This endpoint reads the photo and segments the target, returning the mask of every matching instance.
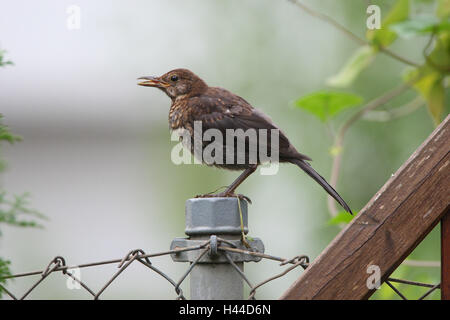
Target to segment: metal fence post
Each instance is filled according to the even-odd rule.
[[[238,299],[243,299],[243,277],[229,261],[225,255],[229,257],[240,270],[244,271],[244,262],[259,261],[261,258],[244,254],[234,253],[225,253],[216,247],[220,245],[233,246],[240,249],[246,249],[240,240],[241,232],[241,220],[238,202],[238,198],[194,198],[186,201],[186,227],[185,232],[188,238],[177,238],[172,241],[171,249],[188,247],[197,245],[209,240],[211,249],[197,263],[190,272],[190,298],[199,300]],[[199,250],[180,252],[172,255],[173,261],[194,263],[200,254]],[[241,199],[240,203],[244,228],[244,232],[248,233],[248,225],[247,202]],[[254,238],[250,243],[252,251],[264,252],[264,245],[260,239]]]

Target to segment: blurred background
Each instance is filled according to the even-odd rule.
[[[3,144],[2,155],[9,165],[1,177],[1,186],[12,194],[31,193],[31,206],[49,218],[40,222],[45,228],[1,227],[0,256],[10,260],[12,273],[42,270],[55,255],[62,255],[70,265],[123,257],[130,249],[141,248],[147,252],[167,251],[173,238],[184,236],[184,203],[189,197],[212,191],[231,182],[239,174],[199,165],[174,166],[169,157],[175,142],[170,141],[167,121],[170,99],[158,90],[136,86],[136,77],[148,75],[159,75],[178,67],[191,69],[211,85],[229,89],[272,117],[299,150],[313,158],[313,167],[325,177],[330,177],[333,139],[330,132],[356,110],[347,110],[327,126],[313,115],[293,106],[298,97],[326,88],[326,79],[336,74],[359,45],[338,30],[306,13],[287,1],[254,0],[204,1],[28,1],[0,1],[0,47],[14,64],[0,69],[0,111],[11,131],[23,137],[23,141],[13,145]],[[252,175],[238,190],[254,200],[249,209],[250,236],[262,238],[268,254],[286,257],[305,254],[314,259],[340,231],[339,226],[330,225],[325,192],[311,179],[294,166],[282,166],[276,176]],[[388,122],[359,121],[348,132],[344,146],[342,169],[337,189],[353,210],[359,211],[432,131],[434,126],[425,107],[408,115]],[[172,299],[176,295],[168,282],[134,263],[103,295],[104,299]],[[346,91],[357,94],[369,101],[401,83],[405,64],[380,53],[376,59]],[[365,36],[368,1],[301,1],[332,17],[361,37]],[[84,299],[90,296],[82,290],[67,290],[64,275],[54,274],[29,296],[33,299]],[[302,272],[297,270],[257,290],[257,299],[277,299]],[[98,290],[117,269],[114,265],[81,270],[81,279]],[[416,41],[397,40],[391,49],[415,61],[423,61],[421,49],[428,39],[420,36]],[[439,260],[439,232],[436,228],[412,255],[414,259]],[[252,282],[258,282],[281,271],[277,263],[266,261],[246,265],[246,273]],[[401,267],[401,276],[421,281],[439,282],[439,268]],[[188,267],[164,257],[154,259],[153,263],[177,280]],[[67,7],[77,5],[81,10],[80,29],[67,29]],[[11,292],[24,292],[36,278],[8,281]],[[385,108],[395,107],[411,100],[416,94],[411,91],[390,102]],[[388,11],[393,1],[375,1],[384,13]],[[376,298],[395,298],[389,291],[378,291]]]

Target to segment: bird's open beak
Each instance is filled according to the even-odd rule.
[[[146,86],[164,88],[170,86],[170,84],[162,80],[158,77],[147,76],[145,77],[141,77],[137,79],[140,80],[145,80],[140,82],[137,84],[141,86]]]

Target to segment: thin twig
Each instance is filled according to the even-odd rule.
[[[372,111],[365,114],[363,117],[364,120],[384,122],[394,120],[398,118],[403,117],[412,113],[416,111],[426,103],[423,97],[418,94],[414,99],[402,106],[389,110]]]
[[[296,0],[288,0],[291,2],[295,5],[297,6],[307,13],[335,27],[339,30],[345,34],[350,38],[356,42],[362,45],[366,45],[367,43],[368,42],[361,38],[345,27],[332,18],[326,15],[312,9],[300,2]]]
[[[345,27],[332,18],[326,15],[316,11],[310,8],[297,0],[287,0],[289,1],[306,12],[312,16],[316,17],[329,24],[330,24],[342,32],[354,41],[362,45],[371,45],[369,42],[361,38]],[[401,56],[397,54],[385,47],[377,47],[380,51],[399,61],[404,63],[415,67],[419,67],[420,65]]]

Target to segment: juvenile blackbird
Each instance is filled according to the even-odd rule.
[[[169,113],[169,124],[171,130],[189,130],[191,138],[191,152],[194,152],[193,130],[195,121],[201,121],[202,130],[217,129],[226,136],[226,129],[241,129],[245,131],[249,129],[265,129],[269,131],[273,129],[279,130],[279,163],[291,163],[298,166],[325,189],[347,212],[352,213],[350,208],[335,190],[327,182],[324,178],[315,171],[307,161],[311,160],[309,157],[298,152],[285,135],[263,112],[254,108],[244,99],[222,88],[216,87],[210,87],[200,78],[192,72],[186,69],[175,69],[159,77],[147,76],[137,79],[142,81],[137,84],[143,86],[155,87],[162,90],[171,98],[172,102]],[[207,163],[207,164],[230,170],[244,170],[242,174],[223,192],[215,194],[209,194],[204,196],[235,197],[234,191],[247,177],[253,173],[261,162],[259,156],[256,163],[249,160],[249,151],[252,147],[257,149],[261,147],[262,140],[258,135],[256,140],[245,140],[251,144],[245,146],[245,161],[239,164],[235,161],[227,164],[225,160],[217,163]],[[265,140],[266,150],[270,150],[270,138]],[[226,156],[227,150],[224,142],[223,155]],[[208,144],[204,142],[202,149]],[[234,155],[239,154],[236,149]]]

